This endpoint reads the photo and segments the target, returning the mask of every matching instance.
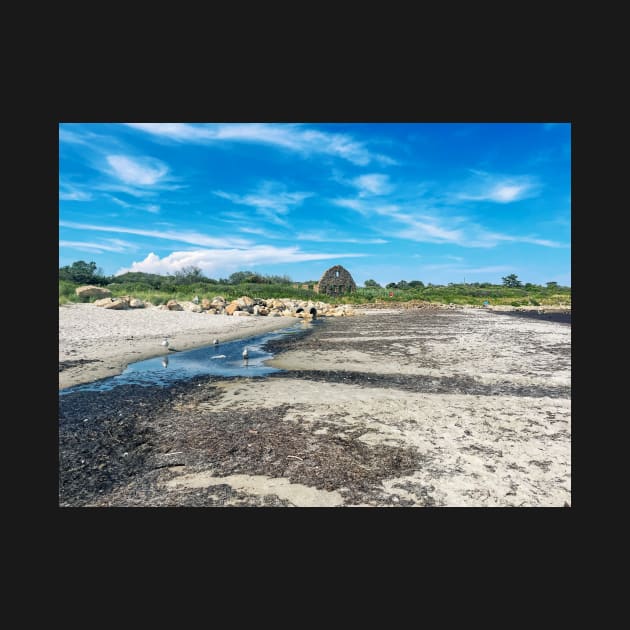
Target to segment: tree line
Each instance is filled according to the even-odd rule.
[[[429,282],[426,286],[421,280],[414,280],[410,281],[402,280],[398,282],[391,282],[385,285],[384,289],[395,289],[399,290],[416,289],[421,289],[433,287],[441,285],[435,285]],[[527,290],[542,288],[542,285],[538,285],[531,283],[524,283],[519,280],[517,274],[510,274],[502,278],[502,286],[509,288],[523,288]],[[447,286],[462,286],[478,288],[490,288],[498,285],[487,282],[481,283],[476,282],[461,284],[449,282]],[[379,283],[372,279],[367,279],[363,285],[367,288],[383,289]],[[546,289],[559,289],[568,287],[561,287],[556,281],[546,282]]]
[[[103,274],[102,269],[98,268],[95,262],[87,262],[80,260],[59,269],[59,279],[82,284],[106,285],[110,284],[143,283],[156,289],[160,289],[166,286],[183,286],[201,283],[229,285],[235,285],[248,283],[263,284],[290,284],[293,280],[287,275],[275,275],[261,274],[251,271],[239,271],[232,274],[227,278],[214,279],[205,276],[200,268],[195,266],[187,266],[171,274],[163,275],[140,272],[128,272],[115,276],[108,276]]]

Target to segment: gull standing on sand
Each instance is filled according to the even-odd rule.
[[[218,338],[214,338],[213,343],[214,345],[218,345],[219,343],[219,342]]]
[[[163,346],[167,348],[168,348],[169,344],[168,338],[166,337],[164,337],[164,339],[161,344]]]
[[[242,354],[243,358],[245,361],[247,360],[249,355],[248,354],[248,350],[246,346]]]

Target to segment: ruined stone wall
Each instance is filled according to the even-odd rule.
[[[355,291],[357,287],[350,273],[345,268],[340,265],[336,265],[327,270],[322,276],[317,286],[317,292],[321,294],[334,295],[340,295]]]

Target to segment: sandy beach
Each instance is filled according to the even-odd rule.
[[[266,345],[275,356],[269,363],[283,370],[263,378],[198,377],[169,388],[122,386],[106,392],[79,392],[66,395],[60,403],[60,506],[322,506],[431,507],[435,506],[560,507],[571,505],[571,323],[511,316],[474,309],[436,310],[366,309],[357,317],[322,319],[299,335],[284,336]],[[200,314],[157,312],[156,317],[179,315],[211,320]],[[261,328],[234,328],[227,334],[258,333]],[[159,342],[161,336],[154,330],[142,343]],[[106,314],[120,317],[125,311]]]
[[[281,317],[233,317],[225,315],[210,315],[185,311],[165,311],[154,308],[123,310],[106,310],[90,304],[59,306],[59,389],[65,388],[121,373],[129,363],[169,353],[160,343],[166,335],[169,339],[170,349],[185,350],[212,343],[215,337],[223,341],[253,336],[288,326],[295,321],[291,318]]]

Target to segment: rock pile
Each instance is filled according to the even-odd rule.
[[[188,301],[179,302],[173,299],[156,308],[161,310],[178,311],[186,311],[216,315],[226,315],[239,317],[258,316],[281,317],[295,317],[309,319],[316,317],[331,317],[352,316],[356,314],[355,310],[349,305],[333,305],[323,302],[293,300],[288,298],[256,299],[246,296],[228,302],[223,296],[218,296],[211,300],[205,298],[199,303]],[[123,296],[116,298],[108,297],[96,300],[93,304],[107,309],[120,310],[131,308],[138,308],[153,307],[151,304],[130,296]]]

